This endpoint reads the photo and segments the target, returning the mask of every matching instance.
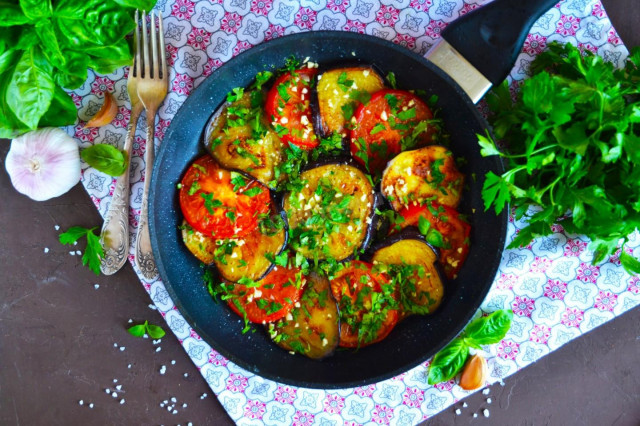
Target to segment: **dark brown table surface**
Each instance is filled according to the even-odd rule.
[[[129,319],[166,325],[158,312],[148,307],[152,302],[129,264],[113,276],[95,276],[57,240],[59,231],[75,225],[88,227],[101,226],[101,218],[80,184],[61,197],[45,202],[34,202],[14,190],[3,166],[0,172],[0,229],[2,233],[0,248],[0,425],[120,425],[165,424],[224,425],[233,423],[171,332],[156,346],[149,340],[132,338],[126,331]],[[492,385],[488,397],[479,392],[469,397],[459,416],[452,407],[426,421],[426,425],[472,424],[512,425],[640,425],[640,308],[636,308],[575,340],[505,380],[504,386]],[[628,47],[640,45],[640,6],[637,0],[602,0],[622,39]],[[176,397],[175,415],[159,404]],[[0,140],[0,158],[3,164],[10,144]],[[120,384],[117,399],[104,392],[108,388],[114,390]],[[485,419],[481,413],[484,408],[489,409],[490,417]],[[166,375],[158,374],[162,365],[166,365]]]

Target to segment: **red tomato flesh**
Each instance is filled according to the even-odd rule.
[[[310,83],[317,73],[317,68],[304,68],[281,75],[274,83],[267,96],[265,107],[268,116],[272,118],[272,124],[277,132],[280,125],[288,131],[280,138],[287,143],[291,143],[302,149],[308,150],[316,147],[320,143],[313,129],[313,116],[310,105],[311,91]]]
[[[368,167],[371,172],[377,173],[383,170],[388,161],[403,150],[402,140],[408,141],[417,125],[422,121],[433,119],[433,114],[429,107],[417,96],[407,91],[386,89],[375,93],[367,104],[361,104],[356,110],[354,114],[356,125],[351,131],[350,138],[350,148],[352,156],[361,164]],[[427,124],[427,128],[416,136],[414,144],[407,149],[412,149],[425,146],[432,141],[435,128]]]
[[[423,217],[438,231],[443,235],[443,239],[447,248],[440,248],[440,262],[447,278],[452,279],[456,277],[468,254],[469,250],[469,239],[471,228],[469,224],[461,219],[458,212],[453,208],[435,203],[431,203],[430,208],[426,205],[411,205],[402,209],[398,212],[405,220],[401,225],[402,227],[411,226],[418,226],[419,218]]]
[[[301,273],[299,269],[290,269],[279,266],[275,266],[263,279],[250,285],[234,283],[230,294],[235,295],[226,301],[234,312],[241,316],[246,315],[247,320],[254,323],[266,323],[275,321],[284,317],[292,310],[294,305],[299,301],[302,295],[306,279]]]
[[[202,156],[191,165],[182,179],[179,197],[181,210],[186,221],[196,230],[217,239],[236,238],[243,237],[258,227],[258,215],[269,212],[271,199],[269,189],[257,181],[243,176],[244,185],[236,189],[237,181],[233,184],[231,172],[222,168],[209,156]]]
[[[399,318],[397,290],[392,288],[388,277],[384,274],[374,272],[372,264],[360,261],[352,261],[349,265],[336,274],[330,285],[334,297],[338,303],[340,314],[340,339],[339,346],[352,348],[361,347],[378,342],[385,338],[395,326]],[[382,303],[373,303],[374,295],[382,296]]]

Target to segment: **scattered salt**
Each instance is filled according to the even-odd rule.
[[[134,320],[130,319],[129,318],[128,323],[132,323],[133,321]]]
[[[112,392],[111,391],[108,387],[106,390],[105,388],[105,392],[108,394]]]
[[[129,369],[133,366],[130,364],[128,364],[127,367]]]
[[[56,225],[54,226],[55,230],[59,230],[60,228],[60,226],[58,225]]]
[[[89,407],[91,410],[94,406],[94,404],[92,403],[91,404],[90,402]]]
[[[473,415],[474,418],[477,418],[478,416],[477,412],[476,414],[475,412]]]
[[[490,414],[488,409],[484,409],[483,412],[484,417],[488,417],[487,418],[491,415]]]
[[[79,250],[77,250],[76,253],[77,255],[81,255],[83,253]]]
[[[461,410],[460,409],[456,409],[455,412],[456,415],[460,415],[461,414]]]
[[[120,351],[124,351],[125,349],[124,345],[123,347],[122,345],[119,349]]]
[[[177,401],[178,400],[174,397],[172,397],[171,400],[171,402],[176,403]]]
[[[178,413],[178,411],[177,410],[173,410],[172,413],[173,415],[174,413],[174,415]]]
[[[185,408],[188,406],[187,403],[183,403],[182,407]]]
[[[79,405],[83,405],[84,403],[83,399],[82,401],[81,399],[79,402]]]
[[[185,378],[188,377],[188,373],[184,373],[184,376]]]
[[[464,409],[465,408],[469,406],[468,405],[465,401],[463,404]]]
[[[44,253],[48,253],[49,252],[49,248],[45,247],[44,249]]]
[[[117,383],[118,381],[118,379],[113,379],[113,383]]]
[[[118,347],[118,344],[116,343],[113,344],[114,347]]]
[[[68,253],[72,256],[75,256],[75,251],[71,251]]]
[[[175,360],[171,360],[171,364],[174,365],[176,364],[176,361]]]
[[[485,388],[482,392],[483,395],[488,395],[490,393],[490,389],[489,388]]]
[[[121,404],[121,405],[125,403],[125,399],[121,399],[119,403]]]
[[[166,366],[164,365],[162,365],[159,371],[160,374],[163,375],[165,374],[166,370]]]
[[[100,285],[96,283],[95,285],[94,283],[94,288],[97,290],[100,286]]]
[[[122,385],[117,385],[116,388],[116,390],[120,391],[122,389]]]
[[[492,402],[492,398],[487,398],[486,402],[488,403],[486,404],[491,404]]]
[[[117,396],[117,393],[116,392],[112,392],[111,396],[114,398],[118,397]]]
[[[156,351],[154,352],[160,352],[161,351],[161,347],[156,348]]]

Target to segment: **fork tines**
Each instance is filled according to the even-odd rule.
[[[135,53],[134,64],[134,75],[146,78],[162,80],[166,78],[166,71],[167,67],[166,63],[165,44],[164,37],[160,37],[159,34],[164,34],[163,22],[162,15],[158,13],[157,26],[155,12],[151,10],[149,22],[149,32],[147,29],[147,16],[146,11],[142,11],[142,29],[138,23],[138,10],[136,10],[135,21],[136,19],[136,28],[134,34]],[[140,43],[140,29],[142,33],[142,46]],[[149,50],[151,50],[151,59],[149,56]],[[149,46],[145,49],[143,46]],[[159,63],[158,59],[162,60]]]

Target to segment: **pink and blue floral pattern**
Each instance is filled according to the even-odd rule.
[[[264,41],[301,31],[338,30],[365,33],[389,40],[421,54],[434,44],[447,24],[489,0],[238,0],[158,0],[156,10],[164,16],[168,63],[170,67],[170,92],[160,110],[155,130],[156,144],[160,144],[173,116],[194,88],[232,57]],[[599,265],[591,265],[592,253],[584,236],[567,234],[560,225],[555,225],[553,235],[538,239],[525,248],[505,251],[493,286],[477,315],[509,307],[515,313],[512,329],[500,343],[487,348],[491,382],[502,380],[571,340],[640,304],[640,278],[628,276],[620,264],[619,255],[612,256]],[[358,388],[327,391],[292,387],[267,380],[239,368],[210,347],[192,330],[176,308],[160,280],[148,282],[139,274],[143,285],[171,329],[233,420],[242,425],[359,425],[372,424],[412,425],[432,416],[469,394],[452,381],[433,386],[427,384],[428,361],[389,380]],[[599,55],[620,67],[628,53],[598,0],[564,0],[544,14],[534,25],[511,73],[513,94],[521,80],[527,77],[531,61],[552,41],[568,42]],[[122,146],[130,111],[126,88],[127,67],[108,75],[91,73],[83,86],[71,94],[79,110],[79,122],[66,129],[84,148],[98,142]],[[145,122],[143,118],[135,140],[131,175],[132,193],[130,210],[131,236],[130,262],[134,263],[135,229],[138,220],[146,165],[142,157],[145,146]],[[84,164],[81,181],[103,217],[110,203],[114,180]],[[96,111],[108,91],[118,102],[118,115],[111,124],[100,128],[85,129],[84,124]],[[627,248],[628,253],[640,256],[640,235],[634,233]],[[525,225],[511,217],[508,226],[508,242]],[[479,109],[486,113],[486,105],[480,104]]]

